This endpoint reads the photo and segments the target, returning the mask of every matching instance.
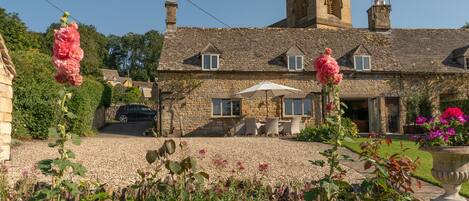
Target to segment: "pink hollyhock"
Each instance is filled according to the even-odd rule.
[[[325,54],[316,59],[314,63],[315,63],[315,68],[317,72],[316,75],[317,80],[322,84],[327,84],[331,83],[336,85],[340,83],[342,81],[343,77],[339,72],[340,72],[340,68],[338,64],[335,59],[331,56],[332,52],[331,48],[326,48]]]
[[[54,39],[53,54],[52,61],[57,70],[57,73],[55,77],[56,81],[60,83],[68,83],[74,86],[78,86],[82,84],[83,78],[80,74],[80,62],[83,58],[84,54],[83,50],[80,47],[80,35],[78,31],[78,26],[76,23],[72,23],[55,31],[54,35]]]

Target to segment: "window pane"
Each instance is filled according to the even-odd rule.
[[[289,70],[295,70],[296,68],[296,61],[295,56],[288,56],[289,63],[289,67],[288,65]]]
[[[370,57],[363,57],[364,70],[370,70],[371,69],[370,64]]]
[[[303,101],[300,99],[295,99],[293,105],[294,103],[294,115],[303,115],[303,110],[302,105],[303,107]]]
[[[293,115],[292,109],[293,103],[292,99],[285,99],[284,114],[287,115]]]
[[[310,116],[312,112],[312,100],[310,99],[304,99],[304,115],[306,115]]]
[[[231,116],[231,108],[232,108],[231,104],[231,100],[222,100],[222,116]]]
[[[213,116],[220,116],[221,114],[221,100],[219,99],[214,99],[212,100],[213,108]]]
[[[210,55],[203,55],[203,69],[209,70],[210,68],[210,62],[211,58],[210,60]]]
[[[210,67],[213,69],[217,69],[218,67],[218,56],[214,55],[210,57],[212,58],[211,62],[212,66]]]
[[[297,64],[296,69],[300,70],[303,69],[303,57],[302,56],[298,56],[297,58],[296,56]]]
[[[355,69],[360,71],[363,70],[363,57],[359,56],[355,56]]]
[[[236,100],[232,101],[233,112],[233,116],[240,116],[241,114],[241,102],[239,100]]]

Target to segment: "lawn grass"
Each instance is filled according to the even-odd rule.
[[[419,158],[420,164],[416,171],[414,172],[414,176],[428,182],[436,185],[440,185],[439,182],[432,177],[431,172],[433,161],[432,157],[430,153],[419,150],[417,145],[413,142],[408,140],[394,139],[392,145],[382,145],[380,152],[380,156],[389,156],[396,153],[400,152],[401,142],[405,148],[410,148],[405,153],[405,155],[414,159]],[[359,146],[362,142],[368,140],[365,138],[358,138],[352,143],[348,142],[344,142],[344,146],[354,152],[358,153],[362,152]],[[465,182],[460,191],[463,196],[469,197],[469,182]]]

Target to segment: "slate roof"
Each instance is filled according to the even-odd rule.
[[[117,70],[107,69],[101,69],[102,71],[103,76],[105,81],[117,81],[115,80],[119,79],[119,75]]]
[[[221,52],[220,57],[220,71],[271,71],[287,72],[285,53],[291,48],[296,46],[305,53],[305,71],[314,71],[313,60],[323,53],[325,48],[329,47],[333,49],[333,56],[337,59],[343,70],[348,71],[354,71],[350,57],[357,49],[363,49],[369,52],[372,59],[372,71],[381,72],[460,72],[469,73],[464,67],[454,62],[451,55],[457,49],[467,47],[469,43],[469,30],[461,29],[395,29],[384,33],[372,32],[367,29],[349,29],[335,30],[304,28],[235,28],[229,29],[207,28],[187,28],[181,27],[172,35],[165,38],[158,71],[202,71],[200,53],[211,45]]]
[[[152,88],[153,86],[153,82],[147,82],[137,81],[133,81],[133,86],[136,87],[148,88]]]

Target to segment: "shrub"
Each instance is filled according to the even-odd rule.
[[[86,77],[82,85],[78,88],[74,88],[72,92],[73,94],[72,98],[68,106],[71,112],[72,112],[78,117],[70,122],[70,126],[72,133],[77,134],[83,136],[88,136],[94,134],[93,122],[96,110],[101,107],[109,105],[109,90],[105,86],[105,85],[91,77]]]
[[[117,86],[113,88],[112,97],[112,102],[116,104],[117,103],[127,103],[125,104],[132,103],[137,103],[141,102],[141,93],[139,89],[140,88],[135,87],[127,88],[121,86]]]
[[[51,64],[50,56],[34,51],[19,51],[12,52],[13,60],[16,66],[17,76],[13,84],[14,95],[13,100],[13,105],[14,109],[13,116],[13,138],[25,138],[46,139],[48,135],[48,129],[55,121],[56,112],[54,108],[57,94],[59,87],[54,80],[53,75],[53,68]]]
[[[408,97],[405,103],[407,113],[406,114],[407,123],[414,123],[413,121],[420,115],[428,117],[432,115],[432,109],[433,107],[428,95],[414,95],[416,96]]]
[[[329,141],[332,137],[332,134],[335,130],[326,124],[322,124],[321,126],[315,127],[306,128],[297,136],[297,140],[301,141],[318,142],[325,142]],[[353,137],[357,135],[358,133],[358,128],[357,126],[351,119],[347,118],[342,118],[342,125],[344,129],[345,135],[349,137]]]

